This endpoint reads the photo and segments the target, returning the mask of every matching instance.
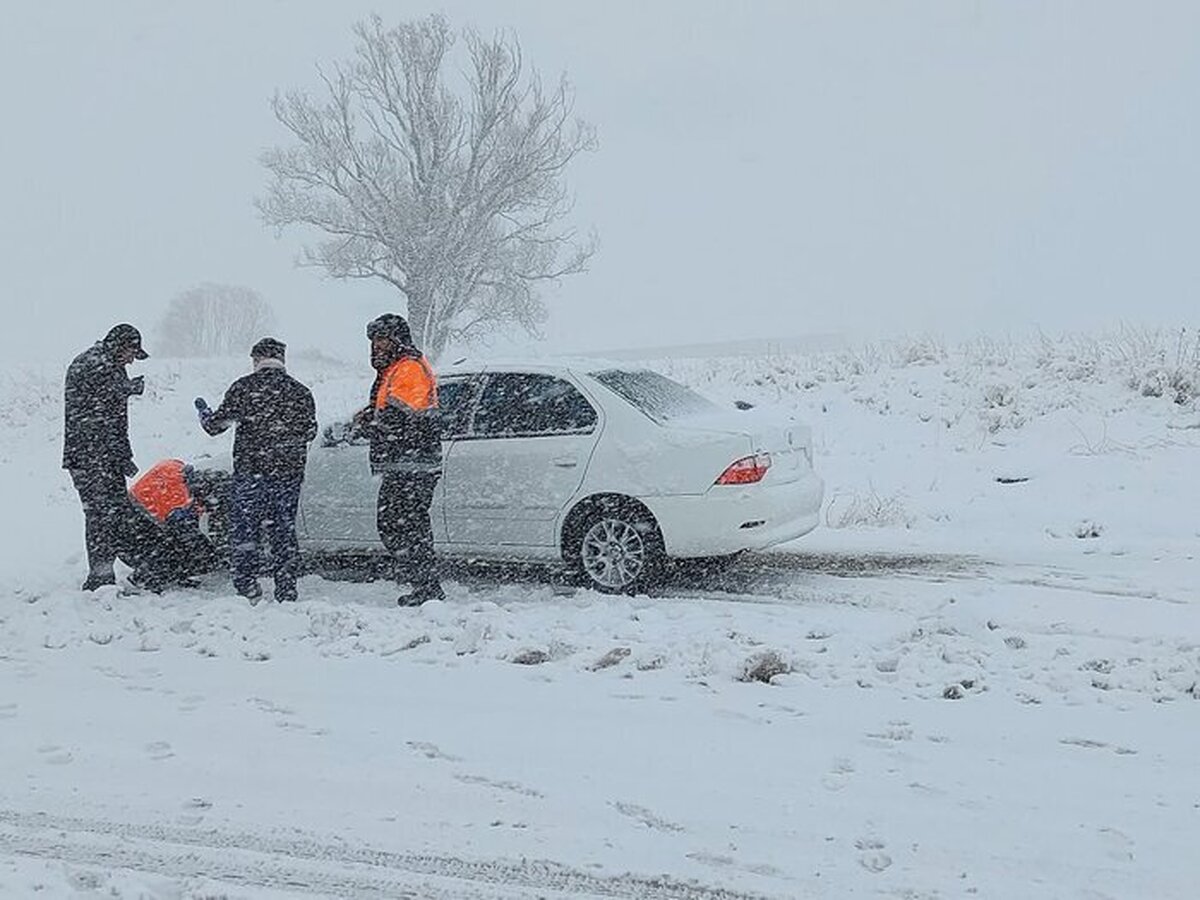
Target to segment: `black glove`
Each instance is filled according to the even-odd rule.
[[[201,397],[197,397],[193,402],[198,413],[199,419],[202,425],[207,424],[214,414],[205,399]]]
[[[139,469],[135,462],[131,458],[125,465],[123,473],[125,477],[130,478],[134,477],[138,473]]]
[[[144,392],[144,376],[140,375],[128,380],[128,393],[131,395],[142,395]]]

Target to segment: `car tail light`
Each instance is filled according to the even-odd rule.
[[[771,458],[769,454],[763,453],[742,458],[732,463],[720,476],[715,483],[719,485],[732,485],[757,483],[763,479],[771,465]]]

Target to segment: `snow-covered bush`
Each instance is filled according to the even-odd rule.
[[[1140,395],[1147,397],[1165,397],[1180,405],[1192,404],[1200,393],[1200,333],[1189,337],[1187,329],[1183,328],[1176,334],[1157,329],[1140,329],[1125,328],[1110,340],[1114,355],[1125,370],[1126,384]]]
[[[855,490],[833,494],[828,503],[826,513],[826,524],[833,528],[876,527],[912,527],[913,518],[898,495],[882,496],[872,487],[863,492]]]

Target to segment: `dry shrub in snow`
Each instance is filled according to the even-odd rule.
[[[833,528],[870,527],[892,527],[896,526],[911,527],[914,521],[898,495],[882,496],[870,487],[866,492],[854,491],[832,495],[826,510],[826,525]]]
[[[896,343],[895,365],[902,367],[914,365],[926,365],[942,363],[947,359],[947,353],[944,345],[940,340],[927,336]]]
[[[1200,393],[1200,333],[1189,338],[1186,327],[1176,334],[1158,329],[1141,329],[1125,328],[1109,341],[1112,352],[1126,371],[1126,382],[1131,389],[1145,397],[1167,397],[1178,405],[1192,404]]]
[[[777,675],[786,674],[792,671],[792,667],[775,651],[765,651],[751,656],[743,665],[739,680],[745,682],[755,681],[769,683]]]
[[[983,393],[983,408],[980,413],[981,422],[988,433],[994,434],[1006,428],[1019,428],[1025,424],[1025,418],[1018,408],[1018,395],[1015,388],[1005,383],[992,383],[985,386]]]
[[[526,649],[518,652],[511,657],[509,661],[515,664],[524,665],[539,665],[549,661],[550,655],[545,650],[539,649]]]

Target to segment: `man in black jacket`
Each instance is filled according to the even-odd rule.
[[[432,367],[415,345],[407,321],[397,314],[384,314],[368,324],[367,335],[371,343],[371,363],[376,372],[368,406],[355,416],[358,430],[370,436],[370,464],[373,473],[383,475],[377,502],[377,525],[381,540],[397,561],[397,577],[410,583],[413,591],[398,598],[399,606],[413,606],[444,597],[435,565],[430,509],[442,468],[441,438],[437,420],[437,383]]]
[[[296,524],[299,496],[306,466],[308,445],[318,433],[314,400],[310,390],[285,372],[285,344],[272,338],[261,339],[251,350],[254,372],[233,382],[216,412],[200,397],[195,401],[204,430],[213,436],[237,424],[233,449],[234,469],[230,493],[230,552],[235,590],[256,604],[262,593],[257,578],[261,529],[268,528],[276,601],[295,601],[299,560]]]
[[[131,566],[138,563],[136,548],[129,536],[129,524],[136,512],[127,493],[125,479],[136,474],[128,433],[128,398],[144,391],[144,377],[127,378],[126,367],[136,360],[149,358],[142,346],[140,333],[134,326],[124,323],[114,326],[103,339],[75,358],[67,369],[64,390],[64,417],[63,468],[68,470],[83,505],[89,573],[81,588],[89,591],[115,583],[114,562],[118,555]]]

